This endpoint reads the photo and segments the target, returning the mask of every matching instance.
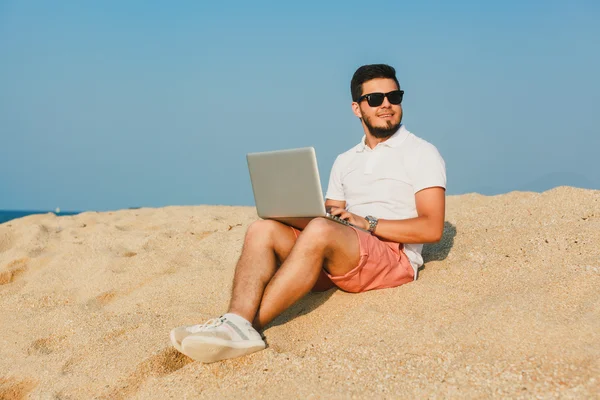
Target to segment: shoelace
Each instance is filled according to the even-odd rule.
[[[220,317],[216,318],[214,318],[209,320],[203,324],[197,325],[192,326],[187,328],[188,331],[192,333],[196,333],[209,328],[214,328],[219,326],[223,324],[223,319]]]

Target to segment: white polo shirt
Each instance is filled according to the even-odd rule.
[[[446,177],[445,162],[435,146],[411,133],[402,124],[398,131],[387,140],[378,144],[373,150],[365,144],[365,138],[356,146],[337,157],[332,168],[326,198],[346,202],[346,209],[350,212],[363,217],[369,215],[383,219],[399,220],[417,217],[415,194],[421,190],[430,187],[446,187]],[[409,259],[417,277],[418,268],[423,264],[422,251],[423,244],[404,244],[404,251]]]

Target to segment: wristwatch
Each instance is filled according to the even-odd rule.
[[[374,232],[378,223],[378,218],[369,215],[364,218],[369,222],[369,224],[368,231],[372,233]]]

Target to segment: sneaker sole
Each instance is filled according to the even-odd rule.
[[[246,340],[239,342],[234,342],[228,341],[218,338],[206,337],[190,336],[183,339],[181,352],[194,360],[206,363],[211,363],[227,359],[240,357],[246,355],[265,349],[266,345],[263,340],[257,341]]]

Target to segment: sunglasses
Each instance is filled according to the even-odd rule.
[[[395,90],[387,93],[381,93],[379,92],[366,94],[359,97],[358,102],[359,104],[362,100],[366,99],[370,107],[377,107],[381,105],[387,96],[389,103],[393,105],[397,105],[401,104],[403,98],[404,90]]]

